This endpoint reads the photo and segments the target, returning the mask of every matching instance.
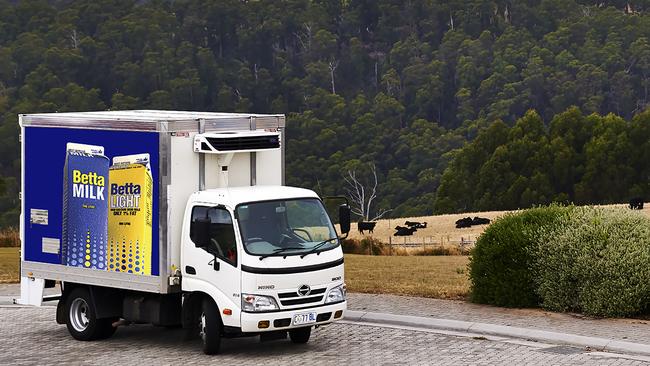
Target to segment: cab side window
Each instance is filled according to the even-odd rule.
[[[210,223],[210,228],[209,232],[210,242],[206,250],[236,267],[237,259],[237,251],[234,231],[232,219],[230,213],[226,209],[214,207],[200,206],[195,206],[192,211],[192,221],[209,219]],[[190,237],[194,242],[194,235],[190,231]]]

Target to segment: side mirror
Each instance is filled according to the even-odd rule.
[[[350,232],[351,224],[351,210],[349,206],[346,204],[344,204],[339,206],[339,223],[341,231],[343,234],[347,234]]]
[[[190,236],[196,247],[201,248],[205,248],[209,246],[210,240],[210,234],[209,236],[211,220],[208,218],[198,218],[191,222],[190,227]]]

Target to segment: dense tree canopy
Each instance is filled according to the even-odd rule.
[[[613,114],[602,116],[595,114],[585,115],[575,106],[565,112],[556,115],[546,129],[540,115],[531,110],[518,120],[512,128],[508,128],[501,122],[497,122],[481,132],[475,140],[457,152],[455,158],[443,173],[434,208],[439,212],[449,212],[469,210],[513,209],[554,202],[585,204],[621,202],[634,197],[650,197],[650,167],[648,163],[650,155],[650,110],[636,115],[630,123]]]
[[[375,164],[381,185],[378,207],[392,210],[393,215],[411,215],[471,209],[513,208],[552,201],[606,202],[626,199],[631,194],[648,194],[647,175],[648,116],[642,113],[650,103],[650,0],[377,0],[287,0],[279,1],[121,0],[0,1],[0,173],[3,179],[0,201],[0,226],[17,223],[19,165],[18,113],[143,108],[287,113],[288,117],[287,183],[312,188],[324,194],[342,193],[342,173]]]

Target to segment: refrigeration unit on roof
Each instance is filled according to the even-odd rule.
[[[243,131],[241,132],[211,133],[204,133],[195,135],[194,142],[194,152],[217,154],[243,152],[250,152],[272,150],[280,148],[280,132]]]

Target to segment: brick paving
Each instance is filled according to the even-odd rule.
[[[408,330],[375,327],[350,324],[334,324],[314,330],[310,342],[305,345],[295,345],[286,340],[261,343],[257,337],[224,340],[222,354],[215,356],[202,355],[198,342],[182,342],[182,330],[171,330],[145,325],[137,325],[120,328],[111,339],[94,342],[78,342],[69,337],[65,326],[54,323],[54,308],[49,306],[40,308],[0,306],[0,338],[4,344],[0,351],[0,364],[15,365],[54,364],[74,365],[83,364],[91,365],[204,364],[210,362],[260,364],[271,361],[275,365],[440,365],[643,365],[643,361],[588,353],[583,350],[567,347],[533,346]]]
[[[600,319],[590,318],[578,315],[548,312],[536,309],[512,309],[481,305],[461,301],[432,299],[404,296],[348,293],[348,309],[354,310],[449,319],[535,329],[611,339],[646,344],[650,344],[650,321],[637,319]],[[3,303],[8,304],[9,298],[19,293],[19,284],[0,284],[0,300],[5,299]],[[46,293],[52,294],[57,293],[58,289],[47,289]]]
[[[276,364],[303,364],[324,365],[345,363],[367,365],[435,364],[440,365],[531,365],[554,364],[589,365],[629,365],[646,364],[641,361],[610,354],[606,356],[571,347],[513,343],[506,341],[478,339],[422,331],[376,327],[353,324],[335,324],[314,330],[310,342],[306,345],[297,346],[288,341],[276,341],[261,343],[257,337],[224,340],[223,353],[215,358],[203,355],[197,342],[183,342],[181,331],[141,325],[120,328],[112,339],[96,342],[79,342],[72,339],[64,326],[55,323],[53,305],[39,308],[0,306],[0,339],[4,345],[0,351],[0,365],[63,364],[133,364],[152,363],[169,364],[182,362],[189,364],[205,363],[216,359],[227,364],[244,361],[255,363],[271,360]],[[348,302],[350,310],[355,310],[431,317],[514,326],[650,344],[650,325],[648,321],[624,319],[594,319],[527,309],[508,309],[454,301],[401,296],[350,293]],[[0,304],[19,293],[19,285],[0,284]]]

